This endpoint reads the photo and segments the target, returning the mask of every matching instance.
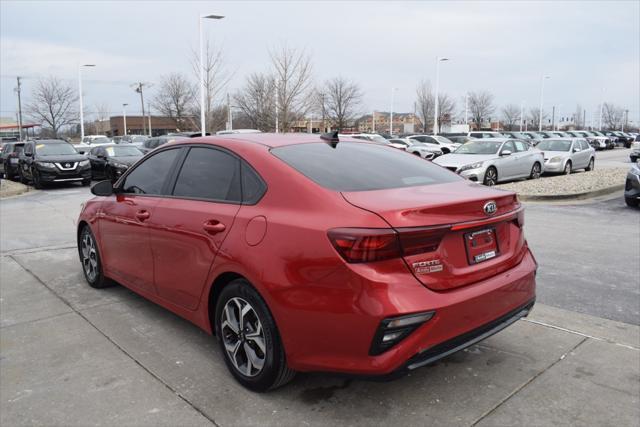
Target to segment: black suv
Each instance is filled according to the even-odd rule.
[[[7,142],[2,146],[2,150],[0,152],[0,176],[8,179],[12,179],[18,175],[18,164],[19,160],[18,158],[24,147],[24,142]]]
[[[31,180],[35,188],[42,188],[43,184],[54,182],[82,182],[82,185],[89,185],[91,181],[91,168],[89,160],[85,156],[78,153],[72,145],[62,140],[38,140],[26,142],[23,151],[19,157],[19,173],[21,182],[26,183]]]

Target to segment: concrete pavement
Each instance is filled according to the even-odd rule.
[[[619,209],[614,199],[598,204],[581,203],[567,208],[529,204],[525,231],[541,264],[538,280],[540,301],[530,317],[475,346],[394,382],[368,382],[321,374],[299,375],[290,385],[269,394],[253,394],[240,387],[228,373],[214,339],[176,316],[119,286],[98,290],[86,286],[77,257],[74,222],[81,202],[89,196],[86,189],[73,187],[32,193],[0,203],[0,425],[296,425],[594,425],[637,426],[640,419],[640,328],[633,307],[639,306],[638,282],[633,282],[637,264],[616,264],[613,248],[632,256],[640,238],[624,230],[633,226],[637,211]],[[577,241],[567,238],[573,226],[576,233],[585,228],[596,234],[581,233]],[[597,293],[608,275],[617,286]],[[606,244],[607,254],[598,257],[595,247]],[[598,305],[578,297],[583,294],[597,299]],[[554,244],[544,244],[549,237],[557,237]]]

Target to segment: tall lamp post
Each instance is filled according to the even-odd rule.
[[[395,91],[399,90],[395,87],[391,89],[391,96],[390,115],[389,134],[391,137],[393,134],[393,115],[394,101],[394,97]]]
[[[541,81],[541,93],[540,100],[539,121],[539,131],[542,131],[543,113],[543,104],[544,88],[544,84],[546,79],[550,79],[550,76],[546,75],[543,74]]]
[[[127,135],[127,131],[126,112],[126,107],[128,106],[127,102],[122,104],[123,108],[123,122],[124,128],[123,135]],[[143,118],[143,123],[144,121],[144,116]]]
[[[435,106],[434,111],[434,117],[433,134],[437,136],[438,130],[439,104],[438,100],[439,82],[439,70],[440,62],[448,61],[450,59],[446,58],[436,57],[436,76],[435,95],[434,102]]]
[[[604,94],[605,90],[603,86],[601,94],[601,96],[600,110],[599,114],[599,118],[598,131],[601,131],[602,129],[603,108],[604,102]]]
[[[199,51],[200,73],[200,102],[201,136],[206,136],[205,117],[205,93],[204,70],[204,61],[202,29],[202,19],[215,19],[217,20],[225,18],[221,15],[209,14],[211,15],[203,15],[199,16],[198,22],[199,32]]]
[[[78,66],[79,91],[80,120],[81,140],[81,143],[84,138],[85,134],[84,133],[84,125],[83,102],[82,79],[82,67],[95,67],[95,64],[84,64]]]

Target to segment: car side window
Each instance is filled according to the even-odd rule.
[[[581,145],[583,150],[588,150],[590,147],[588,143],[584,140],[580,140]]]
[[[160,152],[149,157],[133,169],[127,176],[122,187],[122,191],[126,193],[143,194],[157,195],[161,194],[166,180],[170,173],[173,165],[181,149],[171,149]]]
[[[525,142],[518,140],[514,140],[516,141],[513,141],[518,152],[523,152],[528,151],[528,146]]]
[[[513,141],[508,141],[503,145],[502,152],[507,150],[512,152],[513,153],[517,152],[516,151],[515,146]]]
[[[256,172],[246,162],[241,160],[242,192],[242,198],[243,204],[255,204],[261,199],[266,190],[266,185]]]
[[[423,143],[427,142],[427,138],[425,137],[414,137],[416,138],[411,138],[419,142],[422,142]]]
[[[199,147],[192,147],[189,152],[182,166],[175,185],[173,195],[179,197],[185,197],[221,201],[240,202],[241,198],[240,181],[240,166],[239,159],[228,153],[218,149]]]
[[[470,136],[476,138],[482,138],[482,133],[471,133]]]
[[[30,142],[29,144],[26,144],[25,147],[24,151],[25,155],[28,154],[32,154],[33,152],[33,146]]]

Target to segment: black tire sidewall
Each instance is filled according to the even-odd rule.
[[[81,264],[82,271],[86,281],[91,287],[98,288],[102,288],[107,286],[107,283],[103,273],[103,271],[100,253],[97,241],[93,233],[88,225],[84,225],[80,233],[78,241],[78,252]],[[82,240],[86,233],[90,234],[93,240],[95,247],[96,253],[98,274],[97,274],[95,279],[91,281],[86,272],[84,268],[82,250]]]
[[[496,185],[498,176],[497,173],[497,169],[496,169],[492,166],[490,167],[489,167],[485,173],[485,178],[484,176],[483,184],[489,186],[487,178],[487,175],[490,170],[493,170],[495,174],[495,181],[492,186]]]
[[[227,285],[222,291],[216,305],[214,322],[216,335],[227,367],[237,381],[250,390],[261,392],[269,390],[275,383],[282,368],[282,364],[286,363],[278,331],[273,318],[265,302],[256,290],[244,279],[236,279]],[[265,345],[266,351],[264,367],[260,373],[253,377],[248,377],[239,372],[231,361],[225,349],[221,333],[221,319],[222,311],[227,302],[234,297],[239,297],[245,300],[251,305],[258,316],[261,323],[265,338]]]

